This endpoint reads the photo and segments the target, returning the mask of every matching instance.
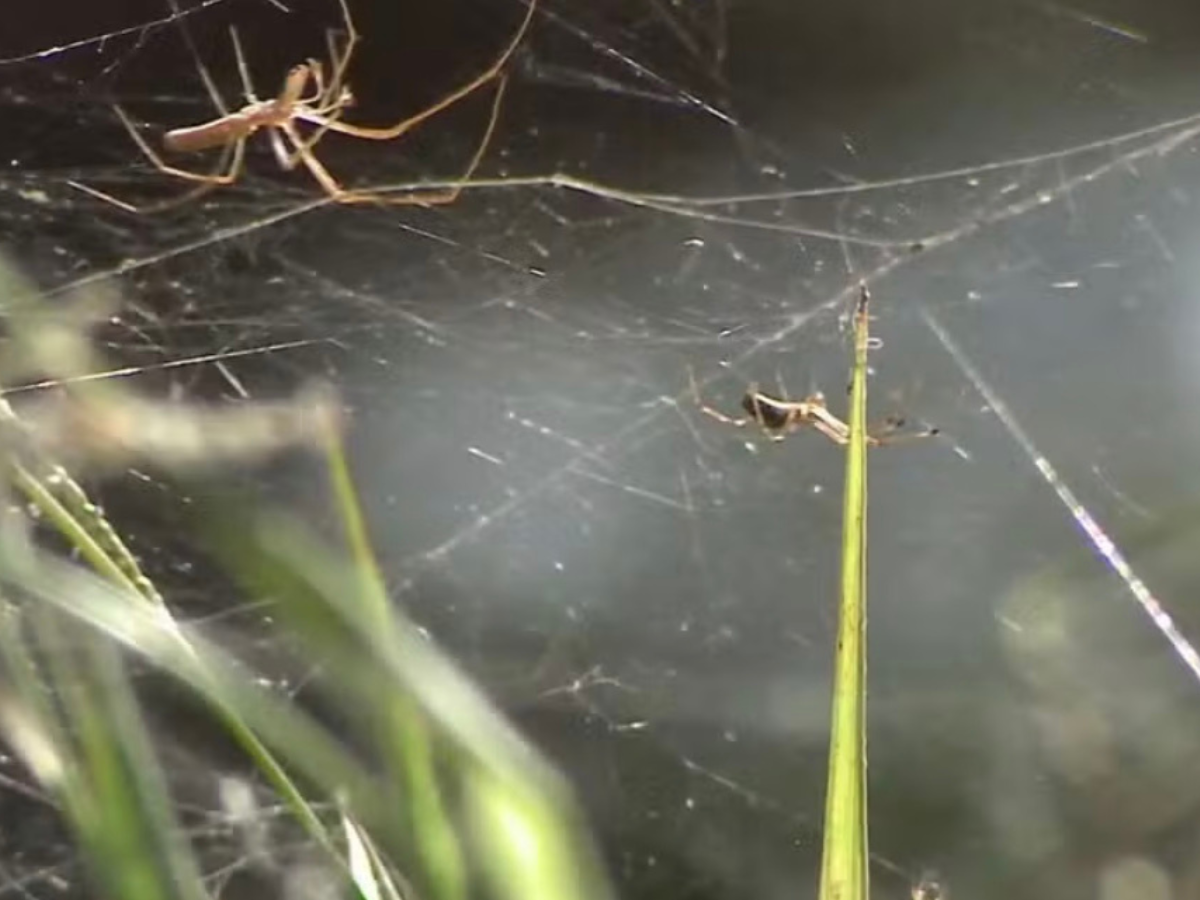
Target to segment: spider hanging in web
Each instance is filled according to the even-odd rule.
[[[256,95],[236,30],[230,30],[246,105],[231,112],[202,67],[201,72],[220,116],[202,124],[170,130],[163,136],[163,148],[170,153],[193,153],[220,147],[225,149],[215,170],[201,173],[167,163],[139,132],[122,107],[115,106],[116,114],[144,155],[161,173],[198,184],[195,189],[164,203],[138,207],[89,186],[72,182],[74,187],[132,212],[150,212],[172,207],[223,185],[235,184],[243,172],[246,141],[260,130],[266,130],[276,162],[287,172],[303,165],[333,202],[349,204],[434,205],[453,203],[484,157],[495,129],[506,84],[504,69],[529,28],[538,0],[524,0],[527,9],[515,34],[489,67],[467,83],[446,94],[426,108],[388,127],[361,126],[341,121],[345,111],[354,104],[354,96],[346,80],[353,53],[360,38],[346,0],[339,0],[343,16],[345,37],[340,50],[335,32],[327,32],[329,76],[322,61],[311,58],[290,69],[276,98],[261,101]],[[381,141],[395,140],[493,81],[498,81],[487,127],[466,169],[450,188],[385,196],[371,191],[346,189],[314,153],[317,143],[330,131],[358,138]],[[302,126],[313,130],[304,134]]]
[[[828,410],[823,394],[815,392],[798,401],[777,398],[758,390],[757,385],[751,385],[743,396],[741,406],[746,415],[739,418],[730,417],[703,402],[693,372],[689,368],[689,380],[694,400],[702,412],[720,422],[740,428],[752,424],[757,424],[772,441],[783,441],[791,434],[805,427],[811,427],[838,445],[848,445],[850,430],[847,424]],[[888,416],[877,430],[868,429],[866,440],[869,445],[878,446],[901,443],[931,437],[940,433],[938,428],[928,427],[920,431],[897,433],[905,424],[904,417]]]

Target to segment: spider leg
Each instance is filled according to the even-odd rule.
[[[70,186],[131,213],[140,214],[151,214],[158,213],[201,197],[221,186],[233,183],[239,177],[244,164],[245,138],[240,138],[225,146],[214,169],[207,173],[188,170],[166,164],[160,156],[138,132],[129,117],[120,107],[115,106],[118,116],[141,151],[158,171],[189,181],[197,183],[195,187],[177,196],[160,202],[140,205],[134,205],[111,194],[79,182],[69,181]]]
[[[423,201],[418,194],[408,194],[401,197],[391,198],[384,197],[380,198],[368,193],[355,193],[344,188],[315,155],[308,141],[299,133],[293,122],[285,121],[275,126],[290,142],[299,159],[333,202],[340,203],[362,203],[379,201],[395,205],[406,204],[418,204]]]
[[[309,59],[306,63],[292,71],[304,71],[304,85],[311,79],[314,84],[314,93],[308,97],[299,96],[287,104],[287,114],[278,120],[301,121],[318,127],[306,138],[298,138],[299,142],[290,153],[282,144],[278,130],[272,131],[272,147],[279,165],[286,171],[292,171],[300,162],[304,151],[312,150],[328,131],[332,129],[340,117],[344,108],[352,103],[353,98],[348,88],[342,87],[336,98],[332,92],[339,90],[336,80],[326,85],[323,66],[319,60]],[[297,138],[299,130],[289,135],[289,139]]]
[[[751,417],[745,417],[736,419],[728,416],[705,403],[700,394],[699,387],[696,381],[693,369],[689,365],[688,372],[690,389],[695,403],[701,412],[718,421],[734,427],[743,427],[756,420]]]
[[[814,429],[837,444],[843,446],[848,445],[849,441],[848,434],[840,428],[831,426],[824,419],[817,417],[813,417],[807,421]]]
[[[221,118],[229,115],[230,111],[211,74],[196,46],[186,21],[180,21],[180,27],[182,35],[202,81],[209,96]],[[236,33],[233,33],[235,52],[241,52],[237,44]]]
[[[732,419],[720,410],[701,404],[700,412],[726,425],[731,425],[735,428],[743,428],[755,419]],[[767,432],[772,440],[782,440],[781,434],[774,434],[771,432]]]
[[[816,393],[808,396],[802,404],[805,408],[805,419],[817,430],[839,444],[844,445],[849,442],[849,425],[828,411],[823,394]]]
[[[311,80],[313,84],[312,92],[309,96],[299,95],[295,96],[293,102],[294,109],[310,108],[315,103],[317,111],[324,112],[331,111],[337,107],[328,103],[328,91],[324,78],[324,67],[320,60],[310,58],[296,68],[303,68],[307,74],[304,84]]]
[[[317,126],[317,130],[307,138],[303,138],[291,123],[284,129],[295,150],[287,157],[293,167],[299,158],[335,202],[349,204],[419,205],[423,206],[444,205],[455,202],[461,194],[464,184],[471,179],[489,148],[497,126],[507,85],[507,77],[498,69],[516,47],[529,23],[536,0],[531,1],[520,31],[502,58],[484,78],[472,83],[471,90],[475,90],[488,80],[498,79],[486,128],[467,166],[452,186],[446,189],[423,191],[418,188],[402,194],[390,196],[382,192],[347,189],[340,185],[323,164],[312,153],[313,146],[328,131],[359,137],[381,137],[376,135],[364,135],[361,128],[340,121],[340,116],[351,96],[346,90],[336,99],[322,105],[331,109],[327,115],[321,110],[298,108],[292,118]],[[334,74],[328,86],[331,91],[340,85],[350,49],[357,38],[351,22],[352,39],[341,59],[337,61]],[[444,109],[449,103],[436,107]]]
[[[939,433],[939,429],[931,427],[918,432],[897,433],[897,429],[904,427],[905,421],[902,417],[893,415],[885,418],[879,427],[868,427],[866,437],[867,445],[880,446],[900,444],[933,436]],[[814,428],[840,445],[847,445],[849,441],[849,426],[826,411],[823,402],[818,402],[812,413],[811,423]]]
[[[293,122],[285,121],[276,126],[287,138],[291,143],[295,153],[314,178],[334,202],[341,202],[348,193],[314,154],[310,145],[298,132]]]
[[[903,443],[935,436],[941,432],[937,427],[927,426],[919,431],[899,432],[907,424],[904,417],[897,414],[890,414],[879,423],[868,427],[868,438],[874,445],[882,445]]]
[[[199,198],[221,186],[221,181],[210,181],[202,183],[179,195],[156,203],[134,205],[113,195],[80,182],[68,181],[69,185],[74,188],[131,213],[145,215],[159,213]],[[231,154],[240,153],[241,145],[232,145],[223,152],[221,164],[225,165]],[[240,160],[234,164],[240,168]]]
[[[315,93],[310,97],[299,98],[297,102],[304,106],[316,105],[313,111],[323,115],[348,104],[349,90],[345,87],[347,71],[355,48],[360,38],[347,4],[346,0],[338,0],[343,14],[345,41],[344,47],[339,50],[336,37],[338,29],[327,29],[325,33],[326,48],[330,65],[330,79],[327,84],[324,79],[324,65],[318,60],[309,58],[306,62],[315,83]]]
[[[448,93],[427,108],[389,127],[378,127],[358,126],[340,123],[333,130],[357,137],[375,140],[392,140],[399,137],[467,97],[484,85],[500,76],[503,69],[525,36],[537,6],[538,0],[527,0],[525,15],[517,31],[501,53],[486,70],[467,83]]]
[[[417,205],[426,206],[445,205],[455,202],[461,193],[464,185],[470,181],[485,155],[493,137],[499,117],[507,81],[506,76],[500,76],[487,126],[477,147],[465,170],[460,174],[451,187],[441,190],[422,190],[417,187],[411,192],[389,196],[385,194],[367,191],[352,191],[339,198],[339,202],[352,204],[363,203],[379,203],[389,205]]]
[[[276,157],[283,169],[290,171],[301,161],[305,152],[312,151],[315,146],[332,127],[341,113],[339,109],[333,109],[328,116],[298,111],[292,116],[293,120],[319,126],[305,138],[297,129],[293,135],[289,134],[289,139],[300,142],[294,145],[294,150],[289,152],[285,149],[282,154],[276,151]]]
[[[874,433],[886,434],[897,430],[905,426],[906,422],[905,417],[895,414],[890,414],[878,422],[868,426],[868,432]]]
[[[940,433],[940,429],[936,427],[927,427],[921,431],[900,433],[886,433],[874,436],[869,436],[869,440],[874,444],[880,446],[901,444],[933,437]]]
[[[342,94],[342,87],[345,83],[345,78],[352,56],[360,37],[352,17],[346,0],[340,0],[345,29],[346,39],[343,49],[339,53],[332,29],[325,33],[331,66],[331,79],[327,98],[334,98]]]
[[[115,105],[114,109],[125,128],[146,157],[160,172],[191,181],[203,182],[213,187],[233,183],[240,173],[244,152],[245,136],[238,138],[229,144],[223,154],[221,163],[211,172],[197,172],[171,165],[165,162],[160,155],[139,133],[133,122],[119,105]]]

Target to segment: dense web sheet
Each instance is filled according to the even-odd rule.
[[[871,452],[871,821],[877,894],[904,898],[929,870],[960,897],[1186,897],[1200,889],[1200,794],[1193,771],[1200,740],[1200,615],[1194,598],[1200,411],[1195,350],[1200,21],[1188,4],[915,3],[896,6],[701,2],[544,2],[514,63],[491,152],[452,207],[338,207],[304,171],[281,174],[264,142],[251,141],[243,179],[160,215],[133,215],[72,186],[83,184],[140,204],[188,189],[148,164],[110,107],[117,98],[153,142],[162,130],[214,117],[201,70],[240,106],[229,26],[235,23],[261,97],[273,96],[287,67],[324,52],[323,29],[341,25],[337,2],[90,3],[62,3],[0,44],[0,107],[5,118],[0,235],[53,298],[69,288],[117,277],[129,303],[98,335],[123,376],[162,396],[275,397],[318,374],[336,382],[348,407],[355,468],[394,593],[562,765],[583,798],[625,896],[798,897],[815,888],[824,780],[843,457],[812,430],[777,443],[702,415],[688,385],[692,371],[707,403],[733,416],[748,385],[794,399],[821,389],[835,414],[845,410],[849,304],[863,281],[876,298],[871,411],[941,428],[938,438]],[[485,68],[521,19],[519,2],[463,0],[430,8],[361,1],[352,5],[364,39],[350,75],[359,100],[347,120],[387,125]],[[219,895],[235,896],[247,873],[288,891],[307,851],[229,759],[198,759],[165,724],[163,738]],[[488,121],[490,94],[486,90],[392,145],[327,135],[317,152],[348,186],[446,183],[464,169]],[[142,520],[143,507],[187,498],[141,470],[105,492],[156,572],[181,585],[186,612],[209,618],[270,672],[278,649],[260,636],[261,605],[233,607],[191,574],[187,543]],[[0,893],[41,898],[78,886],[77,858],[15,767],[0,794],[6,823]],[[257,473],[252,487],[314,516],[302,472]]]

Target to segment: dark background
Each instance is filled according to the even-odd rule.
[[[133,215],[71,187],[77,181],[141,204],[184,188],[148,166],[110,108],[120,100],[148,136],[213,117],[198,58],[234,107],[242,103],[227,27],[236,23],[260,97],[274,95],[288,66],[324,52],[323,29],[341,25],[334,0],[187,3],[42,0],[8,21],[0,39],[0,238],[48,292],[118,274],[129,306],[98,338],[146,391],[188,397],[276,396],[317,374],[333,378],[347,399],[354,464],[395,596],[450,649],[563,767],[586,804],[623,897],[792,898],[816,894],[840,522],[841,454],[813,432],[776,444],[701,416],[687,388],[690,366],[711,403],[732,414],[749,382],[795,397],[821,388],[842,412],[849,346],[844,315],[861,279],[875,294],[872,410],[942,427],[941,438],[871,454],[871,836],[875,896],[902,897],[931,869],[955,897],[1140,898],[1200,896],[1200,685],[1123,578],[1096,553],[1069,506],[1086,507],[1173,618],[1182,641],[1200,633],[1195,545],[1200,518],[1197,265],[1200,8],[1189,2],[703,2],[545,0],[513,65],[499,130],[479,174],[491,177],[566,173],[626,191],[690,198],[758,195],[735,204],[641,206],[551,187],[478,188],[444,208],[328,206],[306,172],[279,173],[264,138],[252,140],[240,183],[159,215]],[[516,0],[448,0],[434,4],[360,0],[351,4],[363,39],[350,74],[360,102],[347,120],[387,125],[485,68],[521,19]],[[185,537],[164,529],[184,491],[144,472],[105,485],[105,499],[188,614],[219,619],[234,641],[262,616],[198,575]],[[357,186],[458,175],[483,131],[491,97],[483,91],[400,142],[325,138],[316,152],[344,183]],[[0,892],[48,896],[77,879],[71,847],[10,796]],[[319,517],[302,464],[249,475],[246,488]],[[174,760],[201,813],[215,809],[221,765],[196,753]]]

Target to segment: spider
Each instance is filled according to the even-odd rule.
[[[355,101],[345,78],[359,37],[346,0],[338,0],[343,14],[345,39],[340,51],[333,31],[328,32],[329,77],[321,60],[310,59],[290,69],[276,98],[260,101],[255,92],[236,30],[230,32],[246,104],[231,113],[205,71],[200,70],[220,116],[202,124],[168,131],[163,138],[163,148],[170,153],[188,153],[223,147],[221,160],[212,172],[199,172],[171,165],[139,133],[131,119],[119,105],[114,107],[119,119],[146,158],[163,174],[198,183],[198,187],[176,198],[148,207],[139,208],[93,188],[75,182],[74,187],[133,212],[156,211],[183,203],[217,187],[235,183],[243,171],[245,142],[259,130],[267,130],[274,157],[282,169],[290,171],[302,164],[334,202],[350,204],[374,202],[396,205],[440,205],[454,202],[484,156],[496,125],[506,83],[503,69],[523,39],[539,0],[526,0],[526,12],[515,34],[489,67],[467,83],[450,92],[425,109],[389,127],[367,127],[343,122],[340,117]],[[389,196],[343,188],[314,153],[316,143],[329,131],[365,139],[383,141],[396,139],[494,80],[498,82],[487,127],[476,150],[456,184],[450,188]],[[313,127],[311,134],[302,134],[299,123]]]
[[[740,428],[753,423],[757,424],[772,441],[783,441],[789,435],[806,426],[810,426],[835,443],[843,446],[849,443],[849,426],[828,410],[823,394],[815,392],[798,401],[783,400],[759,391],[756,385],[751,385],[743,396],[741,405],[746,415],[740,418],[733,418],[705,404],[701,399],[694,375],[689,369],[690,386],[696,403],[702,412],[720,422]],[[939,433],[938,428],[927,428],[921,431],[898,434],[893,433],[905,425],[905,419],[897,416],[889,416],[874,434],[869,428],[866,440],[869,445],[876,446],[900,443],[933,436]]]

